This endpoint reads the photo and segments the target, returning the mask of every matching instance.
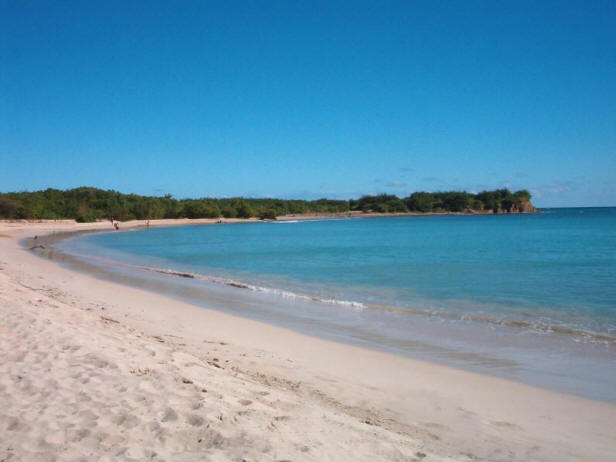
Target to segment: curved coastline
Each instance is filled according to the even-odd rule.
[[[129,269],[140,270],[174,277],[189,278],[253,292],[271,294],[276,296],[342,307],[379,312],[386,312],[456,321],[467,321],[511,328],[536,333],[568,336],[575,341],[594,342],[607,345],[616,345],[616,335],[581,328],[554,320],[528,319],[495,316],[477,313],[458,312],[403,306],[391,306],[379,304],[370,304],[353,300],[343,300],[332,298],[326,298],[304,293],[298,293],[281,288],[256,285],[232,278],[160,267],[133,264],[112,260],[113,265]],[[45,251],[39,248],[33,250],[47,257],[67,262],[72,259],[71,263],[80,269],[96,273],[100,271],[100,267],[89,265],[85,258],[77,262],[74,257],[54,246],[57,242],[75,238],[85,234],[104,233],[117,233],[117,230],[97,230],[73,231],[45,236],[44,241],[50,248]],[[158,227],[210,225],[214,222],[198,223],[166,224]],[[127,232],[147,228],[142,224],[118,231]],[[32,247],[34,241],[25,239],[22,245]],[[233,223],[254,223],[254,220],[238,220]],[[310,221],[318,218],[312,216],[303,218]],[[337,216],[335,219],[344,219]]]
[[[495,451],[504,451],[517,459],[553,460],[574,459],[611,460],[616,405],[498,378],[303,335],[285,329],[205,309],[122,284],[106,281],[69,269],[24,250],[17,238],[37,234],[36,226],[20,231],[3,230],[1,242],[0,280],[4,294],[12,294],[13,299],[2,298],[0,308],[24,320],[23,329],[4,331],[1,336],[13,338],[18,346],[22,330],[28,334],[28,339],[39,337],[40,348],[62,351],[60,359],[71,361],[73,371],[93,355],[112,361],[120,368],[110,371],[115,381],[131,388],[139,383],[153,382],[161,400],[175,391],[198,384],[207,388],[208,406],[221,405],[226,418],[230,410],[246,411],[244,404],[233,405],[258,384],[260,392],[249,419],[241,418],[233,427],[251,432],[248,423],[268,425],[273,418],[267,410],[270,402],[285,404],[285,411],[274,410],[291,416],[288,420],[274,420],[282,431],[289,428],[312,441],[309,454],[297,453],[297,460],[325,460],[334,456],[332,451],[362,428],[367,431],[360,440],[364,444],[377,444],[379,453],[393,443],[398,455],[412,444],[411,458],[418,450],[432,460],[493,460]],[[98,400],[111,403],[126,398],[126,393],[118,398],[111,388],[97,391]],[[62,390],[84,387],[69,377],[60,383]],[[358,460],[370,460],[364,446],[353,447]],[[279,449],[279,430],[264,435]],[[338,433],[314,432],[314,425],[328,425]],[[69,347],[75,343],[93,347],[74,353]],[[58,378],[63,368],[51,368],[46,378]],[[175,359],[173,366],[159,362],[166,354]],[[185,398],[175,401],[176,410],[191,403]],[[66,328],[76,334],[67,339],[60,337]],[[5,366],[21,367],[9,356]],[[146,353],[155,347],[158,354],[150,360]],[[53,225],[40,226],[39,237],[44,227],[54,233]],[[113,340],[112,350],[100,343]],[[28,324],[33,316],[39,321]],[[39,333],[40,326],[50,326]],[[29,354],[28,361],[38,358]]]
[[[110,259],[101,264],[97,257],[76,257],[57,249],[54,244],[86,232],[113,232],[106,228],[84,231],[55,233],[37,240],[46,248],[34,248],[34,253],[98,278],[154,292],[201,307],[293,330],[302,334],[454,367],[464,370],[491,375],[557,390],[616,402],[616,395],[601,383],[605,368],[613,362],[614,340],[611,336],[565,326],[518,319],[508,319],[451,312],[355,304],[343,301],[316,300],[311,296],[254,285],[231,279],[157,267],[125,263]],[[570,366],[562,357],[565,349],[584,370],[586,385],[577,384],[573,375],[568,381],[554,378],[569,374]],[[368,328],[380,324],[383,314],[401,323],[394,331]],[[363,319],[363,326],[350,324],[344,319]],[[122,231],[135,230],[141,224],[137,224]],[[31,247],[32,241],[23,241],[22,246]]]

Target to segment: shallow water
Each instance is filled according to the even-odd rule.
[[[127,232],[85,235],[59,245],[64,251],[130,277],[164,292],[207,306],[282,325],[311,334],[423,358],[595,398],[616,401],[615,343],[616,327],[616,208],[553,209],[537,215],[403,217],[158,228]],[[174,272],[190,273],[191,278],[177,276]]]

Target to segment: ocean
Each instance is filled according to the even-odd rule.
[[[56,244],[61,251],[133,283],[208,307],[298,330],[305,333],[436,362],[602,400],[616,401],[616,208],[560,208],[529,215],[464,215],[385,217],[181,226],[82,235]]]

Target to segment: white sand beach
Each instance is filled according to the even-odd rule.
[[[195,306],[151,292],[95,278],[39,257],[19,244],[21,239],[53,232],[110,227],[109,223],[80,224],[60,222],[0,223],[0,461],[110,460],[357,461],[520,460],[560,461],[567,460],[609,461],[616,455],[616,405],[573,396],[389,354],[310,337],[289,330]],[[188,219],[151,221],[151,226],[189,223]],[[121,223],[123,229],[144,223]]]

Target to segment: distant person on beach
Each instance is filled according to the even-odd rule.
[[[146,222],[146,226],[148,229],[150,225],[150,221],[148,219]]]

